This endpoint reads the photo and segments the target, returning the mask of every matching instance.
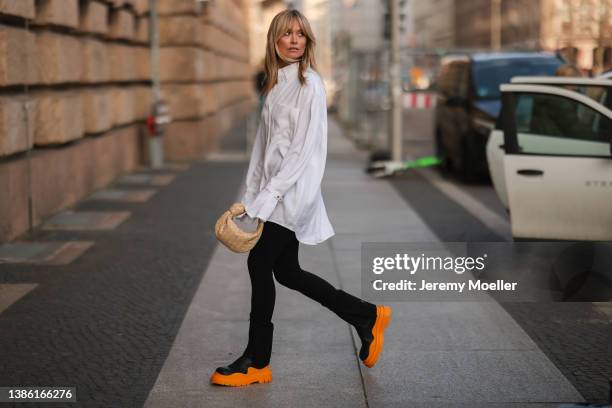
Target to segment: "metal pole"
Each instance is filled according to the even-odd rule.
[[[158,0],[149,0],[149,20],[151,56],[151,72],[152,82],[153,106],[157,107],[161,99],[159,67],[159,42],[158,21],[157,8]],[[163,145],[162,137],[159,135],[148,137],[149,163],[150,167],[155,168],[163,167],[164,158]]]
[[[391,138],[392,142],[391,151],[391,159],[394,161],[402,161],[402,116],[400,70],[400,62],[399,58],[400,46],[400,7],[399,0],[390,0],[391,34],[391,62],[390,66],[391,92],[392,107],[391,128]]]
[[[157,6],[158,0],[149,0],[150,7],[149,12],[149,18],[151,62],[151,73],[152,79],[153,101],[155,105],[161,99],[159,73],[159,40],[158,25]]]

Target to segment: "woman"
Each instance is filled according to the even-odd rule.
[[[320,186],[324,171],[327,148],[327,125],[325,92],[321,78],[315,71],[314,51],[315,40],[308,21],[298,10],[286,10],[275,16],[268,31],[265,67],[267,81],[263,90],[266,97],[254,143],[246,179],[246,192],[243,199],[248,217],[265,221],[261,237],[248,256],[248,268],[252,286],[250,321],[248,344],[242,355],[228,366],[217,368],[210,379],[213,384],[238,386],[272,381],[272,374],[269,366],[273,336],[272,316],[275,302],[275,287],[273,275],[280,284],[298,291],[323,305],[354,326],[362,341],[359,356],[366,366],[373,367],[383,349],[384,331],[391,317],[391,308],[366,302],[334,287],[321,278],[300,268],[298,257],[299,242],[315,245],[334,235],[322,198]]]

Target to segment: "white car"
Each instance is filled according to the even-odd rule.
[[[612,71],[608,71],[602,74],[597,77],[599,79],[612,79]]]
[[[510,213],[512,232],[515,238],[578,240],[612,240],[612,79],[600,79],[552,77],[514,77],[510,84],[502,84],[502,110],[498,124],[488,139],[486,153],[491,177],[497,194]]]

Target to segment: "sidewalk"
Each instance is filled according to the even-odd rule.
[[[278,285],[274,318],[275,328],[274,346],[271,363],[274,379],[272,383],[241,388],[212,387],[207,381],[216,367],[232,361],[241,353],[247,341],[250,286],[246,265],[247,254],[234,254],[219,244],[215,249],[168,356],[148,397],[145,407],[236,407],[322,407],[557,407],[562,402],[582,402],[581,396],[528,336],[501,307],[494,303],[392,303],[394,317],[386,333],[384,353],[376,367],[371,370],[362,365],[357,356],[359,341],[354,331],[329,310],[296,292]],[[330,120],[328,158],[323,188],[326,206],[336,233],[333,238],[317,246],[300,245],[300,262],[303,268],[321,276],[350,293],[360,296],[361,242],[430,242],[438,240],[427,226],[388,182],[372,179],[363,172],[367,155],[355,151],[334,122]],[[235,197],[240,198],[242,191],[237,191]]]

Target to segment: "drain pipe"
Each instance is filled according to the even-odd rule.
[[[149,166],[153,168],[158,168],[163,166],[164,161],[163,140],[162,138],[165,132],[166,125],[171,122],[167,106],[161,98],[159,67],[159,58],[160,60],[159,45],[158,16],[157,11],[158,0],[149,0],[149,23],[150,45],[150,55],[153,102],[150,115],[147,119],[147,123],[148,133],[147,142],[149,162]]]

